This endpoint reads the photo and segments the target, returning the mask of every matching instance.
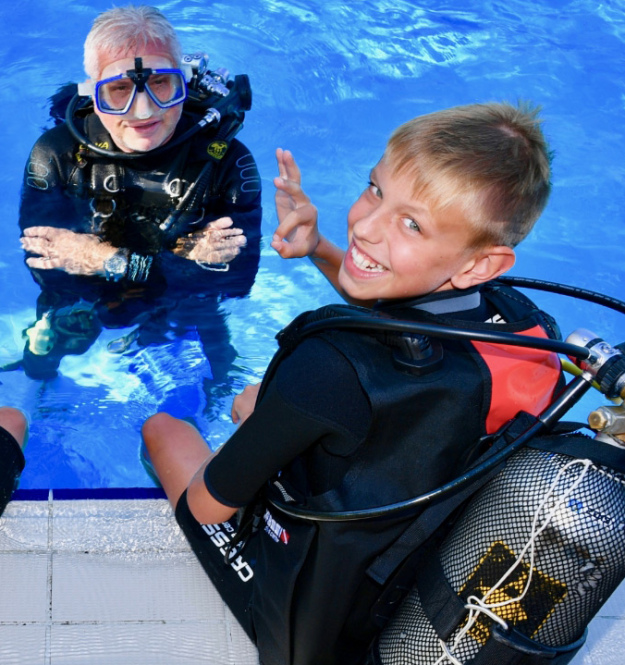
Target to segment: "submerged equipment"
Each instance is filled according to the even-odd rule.
[[[68,128],[76,140],[96,154],[122,160],[129,160],[155,155],[184,143],[207,126],[219,127],[218,139],[228,143],[240,129],[246,112],[251,108],[252,96],[248,75],[237,75],[231,80],[228,71],[222,68],[212,71],[208,69],[208,55],[198,53],[190,55],[183,55],[182,70],[168,70],[173,78],[170,83],[175,89],[176,83],[175,73],[181,73],[183,81],[177,80],[178,90],[169,101],[168,105],[172,106],[183,101],[187,109],[202,115],[197,123],[183,134],[148,153],[136,152],[127,153],[105,149],[94,144],[76,125],[75,118],[93,111],[92,101],[86,96],[94,94],[99,108],[105,112],[121,114],[127,112],[137,91],[145,90],[156,103],[164,109],[167,102],[159,99],[153,71],[142,67],[142,63],[135,63],[135,68],[122,75],[101,81],[94,85],[94,90],[83,84],[76,86],[76,92],[67,106],[65,120]],[[107,101],[106,93],[117,79],[122,82],[130,80],[133,84],[127,87],[126,110],[115,110],[115,106],[120,106],[124,97],[116,103]],[[185,83],[185,98],[175,101],[183,93],[179,87]],[[100,108],[100,104],[113,109]],[[154,70],[154,72],[163,72],[166,70]]]
[[[286,346],[322,329],[376,330],[380,334],[476,339],[548,349],[570,356],[581,371],[538,417],[522,412],[488,440],[489,446],[467,472],[447,485],[403,503],[347,512],[313,512],[272,495],[267,501],[284,515],[311,523],[406,518],[406,527],[397,540],[367,565],[366,577],[380,586],[379,599],[366,621],[382,629],[368,655],[366,665],[564,665],[571,661],[586,639],[586,626],[625,575],[625,406],[601,407],[588,418],[600,433],[593,439],[557,421],[595,384],[606,396],[620,400],[625,397],[625,353],[583,328],[572,333],[566,342],[384,319],[374,316],[341,316],[340,307],[328,317],[306,323]],[[625,303],[584,290],[582,297],[625,313]],[[574,288],[538,281],[535,288],[578,296]],[[423,362],[434,355],[425,343],[418,343]],[[505,278],[505,283],[533,287],[532,280]]]

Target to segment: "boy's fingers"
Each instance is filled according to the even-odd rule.
[[[305,194],[300,185],[292,180],[279,177],[274,178],[274,186],[281,191],[289,195],[298,206],[310,203],[309,197]]]
[[[273,249],[279,254],[281,258],[287,259],[292,258],[299,258],[295,254],[293,247],[288,243],[282,240],[273,240],[270,244]]]
[[[301,172],[291,152],[285,149],[284,154],[284,162],[289,179],[294,180],[299,184],[301,184]]]
[[[279,177],[282,178],[287,178],[286,168],[284,164],[284,153],[283,149],[277,147],[276,154],[276,158],[278,167]]]
[[[301,172],[290,150],[276,149],[276,159],[277,157],[279,176],[284,179],[295,181],[298,185],[301,184]]]
[[[277,227],[273,236],[273,241],[280,241],[289,238],[290,234],[300,228],[305,228],[309,229],[313,227],[316,220],[316,208],[311,203],[291,211]]]
[[[278,226],[275,231],[273,237],[274,240],[282,240],[286,238],[298,227],[301,222],[300,218],[296,214],[290,213]]]

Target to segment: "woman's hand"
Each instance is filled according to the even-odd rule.
[[[317,210],[301,187],[301,173],[290,151],[278,148],[276,152],[279,174],[273,181],[276,188],[275,201],[279,224],[273,236],[271,245],[282,258],[299,258],[313,255],[320,241],[317,223]]]
[[[243,391],[234,398],[231,414],[233,423],[240,425],[253,413],[261,383],[256,384],[251,384],[246,386]]]
[[[42,226],[35,226],[24,229],[21,241],[22,246],[25,251],[39,256],[27,258],[26,263],[30,268],[47,270],[52,269],[59,269],[69,274],[86,276],[99,275],[105,275],[104,262],[118,251],[114,246],[106,242],[102,242],[95,234],[77,233],[66,229]]]
[[[247,241],[242,229],[233,227],[233,220],[229,217],[223,217],[208,224],[205,228],[189,234],[178,239],[172,251],[178,256],[204,264],[227,264],[240,254],[241,248],[245,246]]]

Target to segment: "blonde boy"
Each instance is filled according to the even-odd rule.
[[[547,354],[522,352],[501,363],[501,350],[459,341],[440,341],[430,360],[414,363],[409,354],[413,337],[331,329],[302,339],[297,335],[306,315],[282,336],[286,344],[261,387],[249,387],[234,400],[232,416],[241,426],[215,457],[193,426],[160,413],[147,420],[142,432],[159,478],[200,561],[249,635],[256,641],[264,665],[347,665],[360,663],[375,632],[368,613],[380,591],[367,575],[367,568],[407,527],[402,519],[318,523],[295,519],[276,507],[268,498],[316,511],[356,511],[406,500],[438,487],[464,470],[484,434],[494,431],[521,409],[536,412],[549,401],[560,376],[558,360]],[[514,246],[525,236],[545,205],[549,192],[549,155],[534,112],[500,103],[452,109],[418,118],[397,129],[370,177],[370,183],[348,213],[348,249],[344,252],[318,234],[316,209],[302,190],[299,170],[290,152],[278,150],[277,207],[280,224],[271,244],[283,257],[310,256],[346,300],[373,305],[380,317],[551,335],[551,322],[519,293],[491,281],[514,265]],[[239,525],[230,520],[242,506],[254,506],[257,529],[247,550],[222,565],[220,552]],[[332,316],[323,309],[316,318]],[[368,311],[357,307],[354,317]]]

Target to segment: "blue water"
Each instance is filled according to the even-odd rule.
[[[338,244],[344,243],[346,211],[363,187],[393,128],[415,115],[458,104],[496,100],[531,100],[543,106],[544,128],[555,153],[551,202],[529,238],[519,247],[517,264],[511,274],[566,282],[622,298],[625,194],[625,15],[622,2],[435,0],[420,2],[362,0],[358,2],[257,0],[218,2],[172,0],[158,4],[179,31],[185,52],[208,51],[212,66],[250,75],[255,99],[241,136],[257,159],[264,183],[264,236],[269,239],[275,226],[272,185],[275,147],[292,148],[302,168],[305,187],[319,209],[322,231]],[[27,378],[19,371],[0,375],[0,402],[27,409],[31,416],[31,436],[21,488],[151,487],[138,458],[139,430],[144,419],[162,407],[194,419],[215,448],[233,431],[228,417],[232,395],[250,381],[258,382],[275,348],[274,334],[297,313],[336,300],[333,291],[307,261],[282,261],[265,241],[257,280],[249,297],[222,303],[237,355],[225,393],[208,404],[200,384],[211,372],[194,336],[138,351],[131,357],[108,354],[106,343],[121,333],[108,330],[85,355],[65,357],[59,378],[44,384]],[[46,100],[63,82],[82,80],[82,42],[95,15],[111,6],[108,1],[34,0],[1,4],[0,21],[4,33],[0,49],[0,144],[4,148],[0,190],[0,221],[4,237],[0,259],[0,365],[19,358],[23,348],[22,330],[34,321],[34,304],[38,291],[23,263],[17,226],[18,197],[23,166],[34,141],[48,124]],[[538,294],[534,298],[557,317],[565,335],[579,326],[589,327],[614,344],[625,339],[622,315],[556,296]],[[595,392],[574,413],[580,419],[603,398]]]

